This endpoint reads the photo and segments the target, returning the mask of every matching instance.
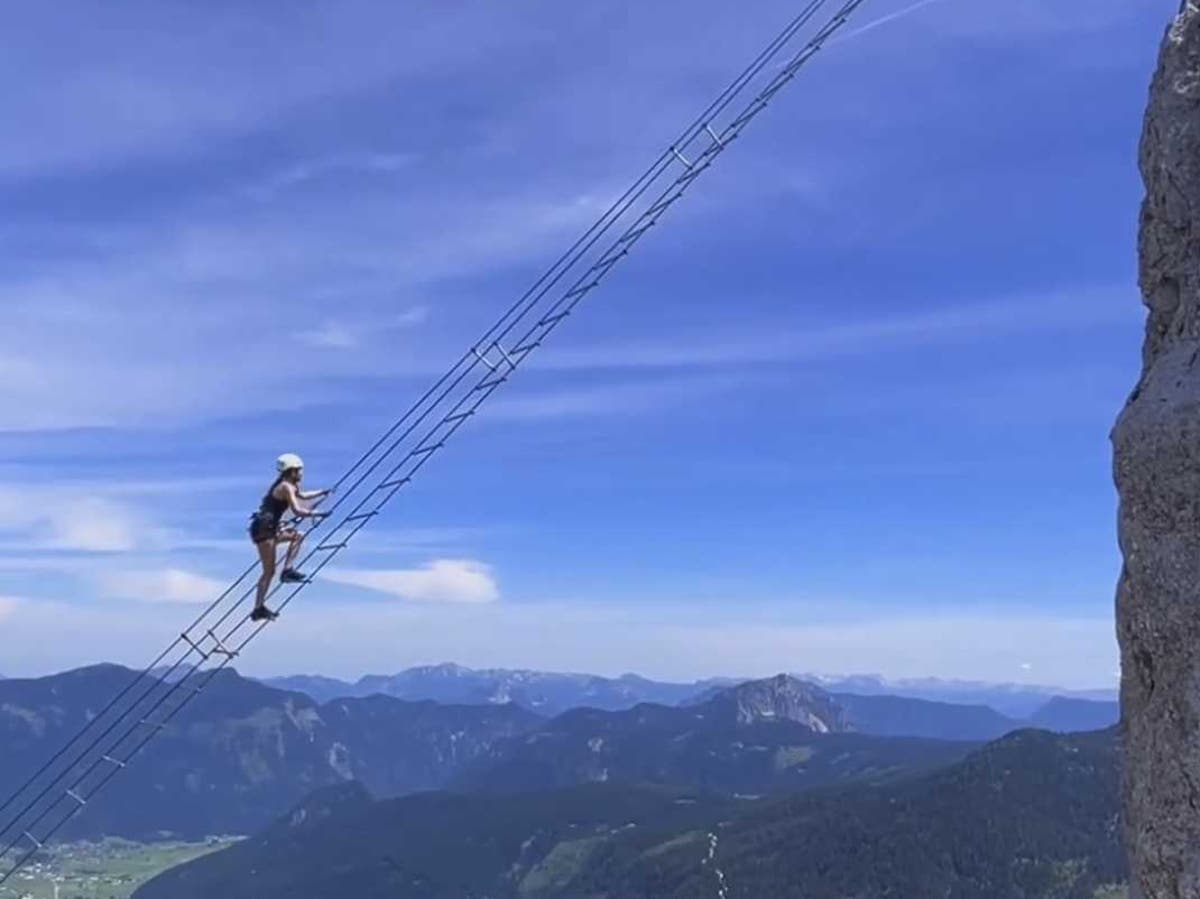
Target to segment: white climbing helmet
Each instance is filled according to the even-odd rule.
[[[286,453],[279,456],[276,463],[277,469],[280,473],[286,472],[290,470],[303,468],[304,464],[300,456],[292,453]]]

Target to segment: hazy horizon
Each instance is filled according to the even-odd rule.
[[[948,688],[1009,688],[1042,691],[1060,690],[1072,694],[1102,693],[1116,694],[1116,685],[1071,686],[1031,681],[989,681],[964,678],[923,676],[889,678],[877,672],[863,671],[835,674],[817,671],[781,670],[768,675],[743,675],[720,672],[693,678],[670,679],[650,677],[639,671],[602,672],[583,670],[550,670],[521,665],[485,667],[466,665],[450,659],[416,664],[390,670],[378,670],[332,674],[316,670],[260,671],[253,674],[242,670],[236,663],[227,667],[241,676],[263,681],[293,678],[324,678],[352,685],[367,677],[389,677],[415,670],[457,668],[474,674],[495,673],[526,673],[570,677],[598,677],[615,680],[625,677],[636,677],[660,683],[687,685],[711,682],[741,682],[787,674],[798,679],[837,684],[854,681],[872,682],[884,687],[891,686],[913,688],[926,684],[944,686]],[[0,670],[0,679],[36,679],[99,666],[122,663],[101,659],[66,668],[21,673]],[[142,671],[144,667],[121,665],[133,671]]]

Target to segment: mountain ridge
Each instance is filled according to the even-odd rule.
[[[70,836],[190,836],[249,831],[313,789],[356,778],[381,797],[449,787],[493,791],[549,788],[612,779],[701,787],[725,792],[754,794],[802,790],[853,778],[881,780],[956,760],[976,743],[1012,730],[1015,723],[986,710],[901,698],[836,695],[787,675],[711,691],[706,703],[677,706],[645,703],[618,712],[579,707],[548,720],[516,704],[448,705],[429,700],[409,701],[378,694],[319,703],[302,693],[283,691],[227,670],[149,746],[135,776],[121,779],[114,788],[126,801],[95,804],[70,824]],[[0,680],[0,791],[15,785],[21,775],[36,768],[138,675],[116,665],[97,665],[42,679]],[[1067,704],[1073,714],[1096,711]]]
[[[439,787],[487,743],[534,727],[542,718],[517,706],[445,706],[426,701],[410,703],[388,697],[339,700],[322,706],[303,694],[280,691],[226,669],[216,675],[203,694],[186,707],[138,757],[136,775],[121,778],[111,787],[115,797],[90,805],[66,827],[67,836],[119,835],[140,839],[169,835],[194,838],[214,833],[250,833],[281,810],[318,787],[357,778],[382,797]],[[0,793],[6,794],[42,764],[138,675],[115,664],[76,669],[47,679],[0,680]]]
[[[512,792],[561,788],[580,783],[613,781],[696,787],[719,793],[764,794],[804,790],[843,780],[863,778],[880,780],[957,761],[976,744],[966,742],[856,733],[845,712],[825,690],[784,675],[723,690],[702,703],[680,707],[644,703],[627,710],[574,709],[538,725],[528,733],[497,741],[451,783],[454,788],[471,791]]]
[[[266,683],[307,694],[322,702],[344,696],[364,696],[376,692],[411,700],[464,701],[472,704],[511,701],[549,717],[581,706],[616,711],[632,708],[643,701],[668,705],[697,703],[724,689],[756,679],[720,677],[686,683],[661,682],[630,673],[612,679],[594,675],[497,668],[475,669],[449,662],[408,668],[394,675],[366,675],[354,683],[318,675],[302,675],[265,679]],[[818,686],[849,704],[855,701],[860,709],[868,707],[873,697],[889,697],[975,708],[974,723],[963,738],[987,740],[1029,725],[1064,731],[1086,716],[1097,727],[1109,726],[1120,718],[1114,690],[1068,690],[1051,687],[928,678],[890,681],[878,675],[834,677],[812,674],[788,674],[795,679]],[[907,710],[930,722],[931,708],[912,705]],[[926,728],[913,736],[939,737],[935,729]]]
[[[507,797],[439,793],[376,803],[350,795],[341,811],[323,796],[313,797],[319,814],[281,819],[261,834],[236,846],[165,872],[138,890],[133,899],[293,899],[337,899],[352,894],[358,899],[460,899],[465,896],[519,899],[710,899],[715,896],[802,899],[821,897],[953,896],[957,899],[1090,899],[1127,876],[1116,830],[1120,747],[1115,730],[1065,736],[1023,730],[981,748],[950,767],[883,785],[844,785],[791,798],[748,802],[632,785],[594,784]]]

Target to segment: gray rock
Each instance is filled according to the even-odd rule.
[[[739,726],[776,721],[791,721],[799,723],[816,733],[843,733],[851,731],[846,712],[830,695],[820,688],[781,673],[773,678],[748,682],[721,692],[708,704],[715,709],[722,711]]]
[[[1147,192],[1141,216],[1140,281],[1148,314],[1141,376],[1113,430],[1114,475],[1120,498],[1119,537],[1124,563],[1117,592],[1118,635],[1121,647],[1125,772],[1123,804],[1135,899],[1200,899],[1200,293],[1200,6],[1190,0],[1167,31],[1154,81],[1141,144],[1140,165]]]

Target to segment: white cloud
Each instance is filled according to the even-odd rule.
[[[309,219],[290,209],[256,219],[253,225],[201,211],[170,226],[115,228],[111,239],[80,259],[56,260],[54,271],[0,282],[0,375],[7,374],[0,402],[0,429],[18,431],[151,425],[161,427],[267,409],[279,411],[341,398],[340,378],[438,375],[466,340],[455,315],[444,315],[444,333],[399,336],[429,318],[429,302],[456,303],[437,287],[444,279],[459,278],[543,255],[594,218],[595,204],[586,198],[561,201],[559,191],[539,186],[491,196],[417,195],[402,216],[389,196],[348,196]],[[281,364],[279,354],[262,350],[264,340],[278,332],[281,308],[297,326],[291,335],[324,348],[356,351],[309,354],[302,365]],[[187,331],[188,341],[163,342],[166,331]]]
[[[157,533],[128,505],[101,496],[80,496],[78,491],[62,487],[24,487],[0,486],[0,531],[16,536],[24,548],[94,552],[124,552],[135,548]]]
[[[66,549],[102,552],[122,552],[134,549],[139,544],[139,532],[143,530],[129,509],[115,503],[97,498],[73,503],[65,512],[52,514],[50,521],[53,542],[59,547]]]
[[[333,569],[322,573],[322,580],[389,594],[414,602],[453,603],[479,604],[493,602],[499,598],[499,588],[488,565],[471,560],[437,559],[417,569],[388,569],[376,570],[354,569]]]
[[[300,342],[316,348],[333,349],[354,349],[364,344],[370,335],[377,337],[389,331],[407,329],[423,323],[428,318],[428,308],[421,306],[417,306],[400,313],[383,318],[379,321],[350,323],[330,320],[315,328],[297,333],[295,337]]]
[[[327,322],[312,330],[301,332],[296,335],[298,341],[317,348],[340,349],[351,349],[358,345],[357,336],[348,328],[344,325],[336,322]]]
[[[429,315],[429,309],[425,306],[415,306],[391,317],[381,324],[386,328],[406,328],[415,326],[427,320]]]
[[[107,573],[100,576],[100,586],[102,594],[110,598],[162,603],[201,603],[214,600],[227,586],[225,582],[179,569],[169,569]]]
[[[398,172],[414,160],[409,154],[378,152],[362,152],[364,153],[345,154],[293,164],[282,169],[264,178],[248,189],[249,193],[258,199],[267,199],[282,190],[300,186],[325,177],[343,175],[383,175]]]
[[[8,597],[0,596],[0,622],[11,616],[16,610],[20,601],[13,597]]]

